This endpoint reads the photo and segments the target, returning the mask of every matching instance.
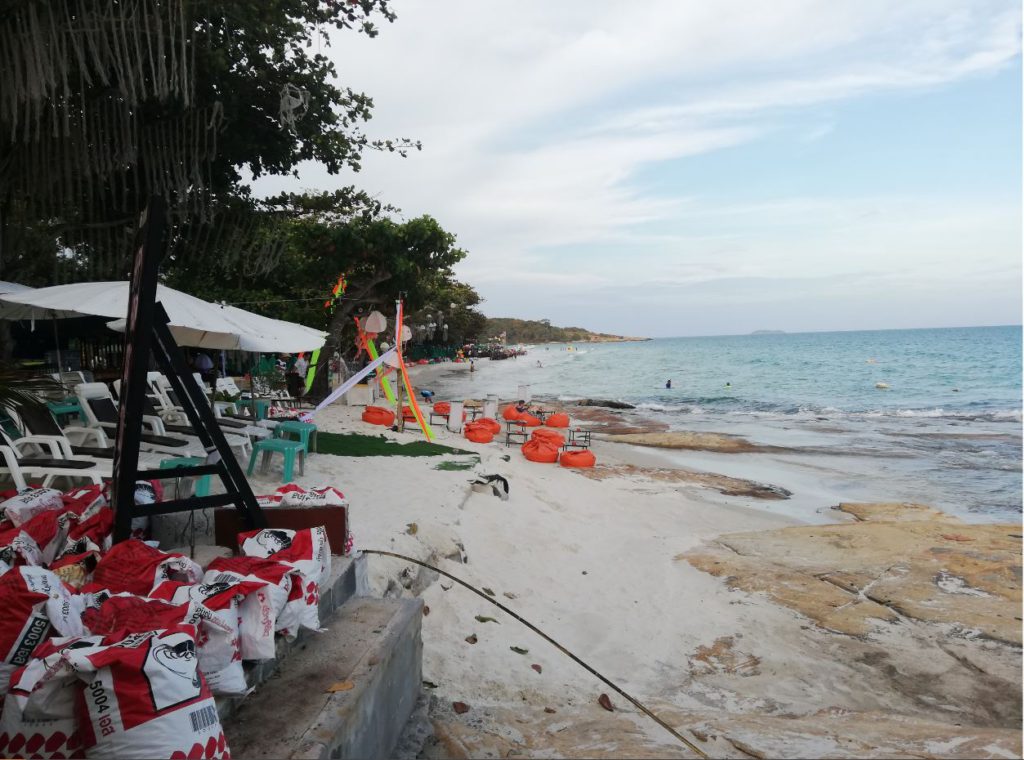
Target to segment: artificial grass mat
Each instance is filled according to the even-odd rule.
[[[389,456],[429,457],[456,454],[473,454],[476,453],[426,441],[416,441],[408,443],[399,443],[382,436],[374,436],[355,433],[337,433],[317,432],[316,453],[355,457]]]

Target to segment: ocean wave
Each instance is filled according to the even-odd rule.
[[[948,409],[944,407],[843,410],[833,406],[822,406],[750,401],[740,401],[732,397],[708,397],[676,404],[651,401],[636,402],[637,410],[667,414],[746,416],[769,419],[779,418],[809,417],[835,419],[915,418],[926,419],[953,419],[963,421],[1015,422],[1024,421],[1021,409],[1000,409],[983,411],[979,409]]]

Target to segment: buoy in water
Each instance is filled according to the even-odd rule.
[[[876,389],[888,389],[890,388],[889,384],[888,384],[884,382],[878,382],[874,385]]]

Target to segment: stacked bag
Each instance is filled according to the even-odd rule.
[[[331,553],[324,528],[299,530],[267,529],[238,534],[240,557],[215,559],[205,569],[183,554],[165,552],[137,538],[111,545],[113,515],[99,486],[65,493],[46,488],[15,495],[0,504],[0,606],[5,611],[0,620],[0,757],[67,758],[169,757],[174,758],[230,758],[213,696],[242,694],[248,690],[242,661],[275,658],[275,633],[293,639],[301,628],[319,630],[319,589],[330,573]],[[275,497],[334,501],[343,496],[334,488],[307,492],[290,485]]]

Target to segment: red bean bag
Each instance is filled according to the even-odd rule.
[[[521,448],[523,454],[526,459],[530,461],[542,463],[554,463],[558,461],[559,455],[559,449],[544,440],[533,439],[523,444]]]
[[[465,427],[465,438],[473,442],[486,444],[492,442],[494,435],[490,430],[483,426],[475,425],[470,425]]]
[[[570,420],[568,415],[564,413],[557,413],[549,416],[545,422],[545,426],[556,428],[568,428],[570,424]]]
[[[450,402],[440,402],[434,403],[432,408],[434,413],[441,415],[449,415],[451,410],[450,409]]]
[[[481,425],[494,434],[498,434],[501,430],[501,424],[494,419],[485,417],[477,419],[475,423]]]
[[[586,468],[593,467],[596,462],[596,457],[590,450],[585,449],[581,450],[574,450],[562,452],[559,462],[562,467],[573,468]]]
[[[538,427],[543,424],[539,418],[527,413],[523,413],[519,418],[520,421],[524,422],[527,427]]]
[[[565,437],[556,431],[545,427],[539,427],[532,432],[531,439],[538,440],[546,440],[560,449],[565,443]]]
[[[524,414],[518,411],[517,412],[515,405],[510,404],[503,409],[502,415],[505,420],[519,420]]]
[[[381,425],[389,427],[394,424],[395,416],[393,412],[385,408],[373,406],[367,406],[362,414],[362,420],[370,424]]]
[[[416,422],[416,418],[412,410],[409,406],[403,406],[402,408],[403,420],[412,422]]]

